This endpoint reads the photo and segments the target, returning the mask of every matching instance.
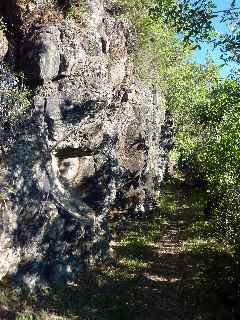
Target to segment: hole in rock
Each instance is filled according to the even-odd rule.
[[[58,149],[55,153],[55,155],[60,161],[64,159],[71,158],[80,157],[89,156],[93,154],[93,151],[90,149],[86,147],[79,148],[67,147],[66,148]]]
[[[125,103],[129,100],[128,93],[126,90],[122,96],[121,102],[124,103]]]
[[[107,44],[106,40],[102,37],[101,37],[102,51],[104,54],[107,54]]]
[[[87,117],[93,118],[103,107],[105,105],[105,101],[95,100],[97,101],[91,100],[85,101],[80,103],[76,103],[67,98],[61,105],[60,108],[63,121],[70,123],[75,124],[79,123],[81,120]]]

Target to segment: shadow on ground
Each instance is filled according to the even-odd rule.
[[[5,295],[5,308],[2,312],[2,319],[32,320],[37,319],[55,319],[128,320],[238,320],[240,316],[236,295],[237,285],[230,281],[231,269],[231,255],[216,241],[210,222],[205,220],[201,213],[204,200],[199,189],[193,189],[177,183],[173,185],[167,185],[160,191],[158,209],[146,220],[132,221],[126,230],[115,239],[113,246],[115,257],[103,270],[99,269],[82,275],[77,283],[73,283],[61,288],[49,289],[27,299],[22,298],[20,303],[16,293]],[[12,301],[12,311],[9,310],[9,301]]]

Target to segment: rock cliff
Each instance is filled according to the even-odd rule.
[[[1,201],[0,212],[0,279],[11,276],[16,283],[32,289],[39,285],[60,283],[72,279],[91,265],[102,261],[107,257],[110,237],[108,230],[108,216],[120,216],[129,211],[142,212],[150,209],[155,187],[162,181],[172,141],[172,120],[165,108],[164,99],[151,83],[147,86],[138,79],[134,72],[134,66],[129,62],[128,45],[131,36],[128,23],[111,16],[111,4],[100,0],[76,1],[76,3],[69,1],[15,1],[0,5],[1,13],[11,32],[7,33],[9,44],[0,32],[0,43],[5,43],[5,49],[0,49],[0,57],[6,59],[2,62],[0,96],[4,100],[6,86],[12,90],[19,86],[19,81],[4,65],[9,61],[14,61],[16,68],[24,72],[25,81],[32,90],[31,105],[28,109],[20,126],[14,130],[2,125],[2,139],[12,131],[12,137],[2,150],[2,186],[8,186],[5,196]],[[9,77],[17,81],[8,81]]]

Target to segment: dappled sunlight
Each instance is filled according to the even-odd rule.
[[[231,275],[236,271],[232,269],[231,254],[220,240],[213,237],[211,221],[204,220],[200,213],[195,216],[194,201],[195,197],[194,190],[185,189],[176,184],[174,188],[172,185],[165,185],[164,189],[171,190],[171,197],[167,193],[168,200],[162,202],[158,209],[153,212],[151,218],[130,222],[125,231],[121,233],[110,242],[114,258],[103,268],[97,268],[89,273],[83,273],[77,282],[69,283],[66,287],[47,290],[32,298],[33,312],[37,312],[40,320],[51,319],[92,320],[183,320],[189,319],[198,320],[231,320],[227,315],[231,314],[227,307],[224,294],[226,290],[230,293],[233,288],[231,284]],[[221,290],[223,281],[225,285],[225,291]],[[175,211],[171,203],[172,199],[175,204]],[[26,303],[31,306],[31,300]]]
[[[150,280],[157,282],[161,282],[174,283],[182,280],[179,278],[172,278],[155,275],[147,274],[144,276]]]

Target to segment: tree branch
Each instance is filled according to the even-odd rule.
[[[230,11],[239,10],[240,10],[240,7],[236,8],[231,8],[217,11],[213,11],[214,14],[222,13]]]

